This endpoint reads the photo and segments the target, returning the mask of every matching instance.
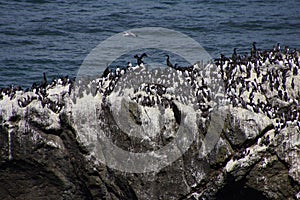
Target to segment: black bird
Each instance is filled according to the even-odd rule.
[[[137,55],[137,54],[133,57],[137,59],[137,64],[140,65],[145,63],[142,61],[143,57],[148,57],[146,53],[144,53],[140,56]]]
[[[232,55],[232,60],[235,64],[237,62],[238,58],[237,51],[236,53],[237,48],[234,48],[233,51],[234,51]]]
[[[32,85],[31,90],[36,89],[38,89],[39,88],[37,83],[35,81]]]
[[[173,64],[171,63],[169,59],[169,55],[165,55],[167,56],[167,61],[166,59],[167,65],[167,66],[173,68]]]
[[[41,84],[42,89],[43,88],[46,88],[47,84],[47,81],[46,74],[44,71],[43,76],[43,80]]]
[[[293,75],[296,76],[298,75],[298,70],[297,66],[293,68]]]
[[[180,68],[177,63],[175,63],[174,68],[175,69],[180,69]]]
[[[257,58],[255,57],[257,57],[257,53],[256,42],[253,42],[252,45],[251,53],[251,57]]]
[[[288,95],[286,91],[284,93],[284,99],[287,103],[289,99],[288,96]]]
[[[103,73],[101,77],[104,78],[108,76],[110,72],[110,70],[108,66],[107,66]]]

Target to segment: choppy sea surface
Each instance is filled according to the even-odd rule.
[[[284,49],[285,44],[291,48],[300,48],[300,0],[281,1],[277,0],[268,0],[260,1],[256,0],[230,1],[225,0],[207,1],[177,0],[151,1],[143,1],[137,0],[127,1],[89,0],[85,1],[65,0],[14,0],[8,1],[0,0],[0,87],[6,87],[10,85],[20,85],[24,88],[31,86],[33,82],[40,82],[44,71],[49,78],[68,75],[71,77],[76,75],[79,68],[86,56],[101,42],[117,33],[123,32],[133,28],[152,27],[162,27],[181,32],[197,41],[214,58],[218,57],[221,53],[230,56],[233,48],[237,47],[240,54],[250,51],[252,42],[256,40],[258,49],[270,49],[279,42]],[[135,62],[134,55],[127,57],[128,61]],[[166,57],[161,57],[163,63]]]

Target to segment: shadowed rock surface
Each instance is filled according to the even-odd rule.
[[[299,90],[300,80],[297,71],[299,67],[299,52],[281,53],[275,50],[267,53],[256,52],[255,56],[245,63],[242,58],[220,58],[215,65],[209,64],[202,66],[197,64],[188,68],[147,71],[141,66],[134,69],[119,69],[105,77],[87,79],[77,82],[66,77],[45,85],[37,86],[26,92],[13,88],[1,89],[0,100],[0,199],[295,199],[300,198],[300,171]],[[169,165],[163,165],[159,171],[146,171],[155,167],[154,161],[148,160],[144,165],[146,173],[136,173],[110,168],[103,164],[103,160],[117,165],[120,158],[115,155],[112,149],[104,149],[99,138],[103,132],[115,145],[128,152],[141,153],[152,151],[159,157],[158,150],[172,142],[178,135],[184,124],[194,123],[197,134],[187,151],[183,151],[181,156]],[[203,144],[204,139],[213,144],[211,149]],[[181,150],[180,142],[173,147]],[[133,167],[132,171],[140,169],[138,165]],[[167,162],[167,158],[162,158],[162,162]],[[193,127],[185,130],[194,131]]]

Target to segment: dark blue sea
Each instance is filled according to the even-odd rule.
[[[32,83],[41,81],[43,72],[50,78],[68,75],[71,77],[76,75],[78,69],[88,53],[101,42],[115,34],[134,28],[151,27],[162,27],[178,31],[194,39],[205,48],[212,58],[218,57],[221,53],[230,56],[233,48],[237,47],[240,54],[250,51],[252,42],[256,40],[258,49],[270,49],[280,41],[282,48],[286,45],[292,48],[300,49],[300,0],[287,0],[283,1],[275,0],[230,0],[203,1],[181,0],[147,1],[134,0],[130,1],[120,0],[116,1],[100,0],[102,1],[90,0],[83,1],[67,0],[12,0],[8,1],[0,0],[0,87],[12,85],[20,85],[24,88],[30,87]],[[128,61],[135,62],[131,56]]]

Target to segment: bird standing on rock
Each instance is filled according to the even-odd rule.
[[[235,63],[236,64],[238,59],[237,50],[237,48],[234,48],[233,51],[234,51],[232,55],[232,59],[233,63]]]
[[[167,61],[167,66],[173,68],[173,64],[171,63],[169,59],[169,55],[166,55],[167,58],[166,63]]]
[[[103,73],[101,77],[104,78],[108,76],[110,72],[110,70],[109,66],[107,66]]]
[[[257,58],[257,53],[256,42],[253,42],[252,45],[251,53],[251,57],[256,58]]]
[[[43,76],[43,80],[41,84],[42,89],[43,88],[46,88],[47,84],[47,81],[46,74],[44,71]]]

